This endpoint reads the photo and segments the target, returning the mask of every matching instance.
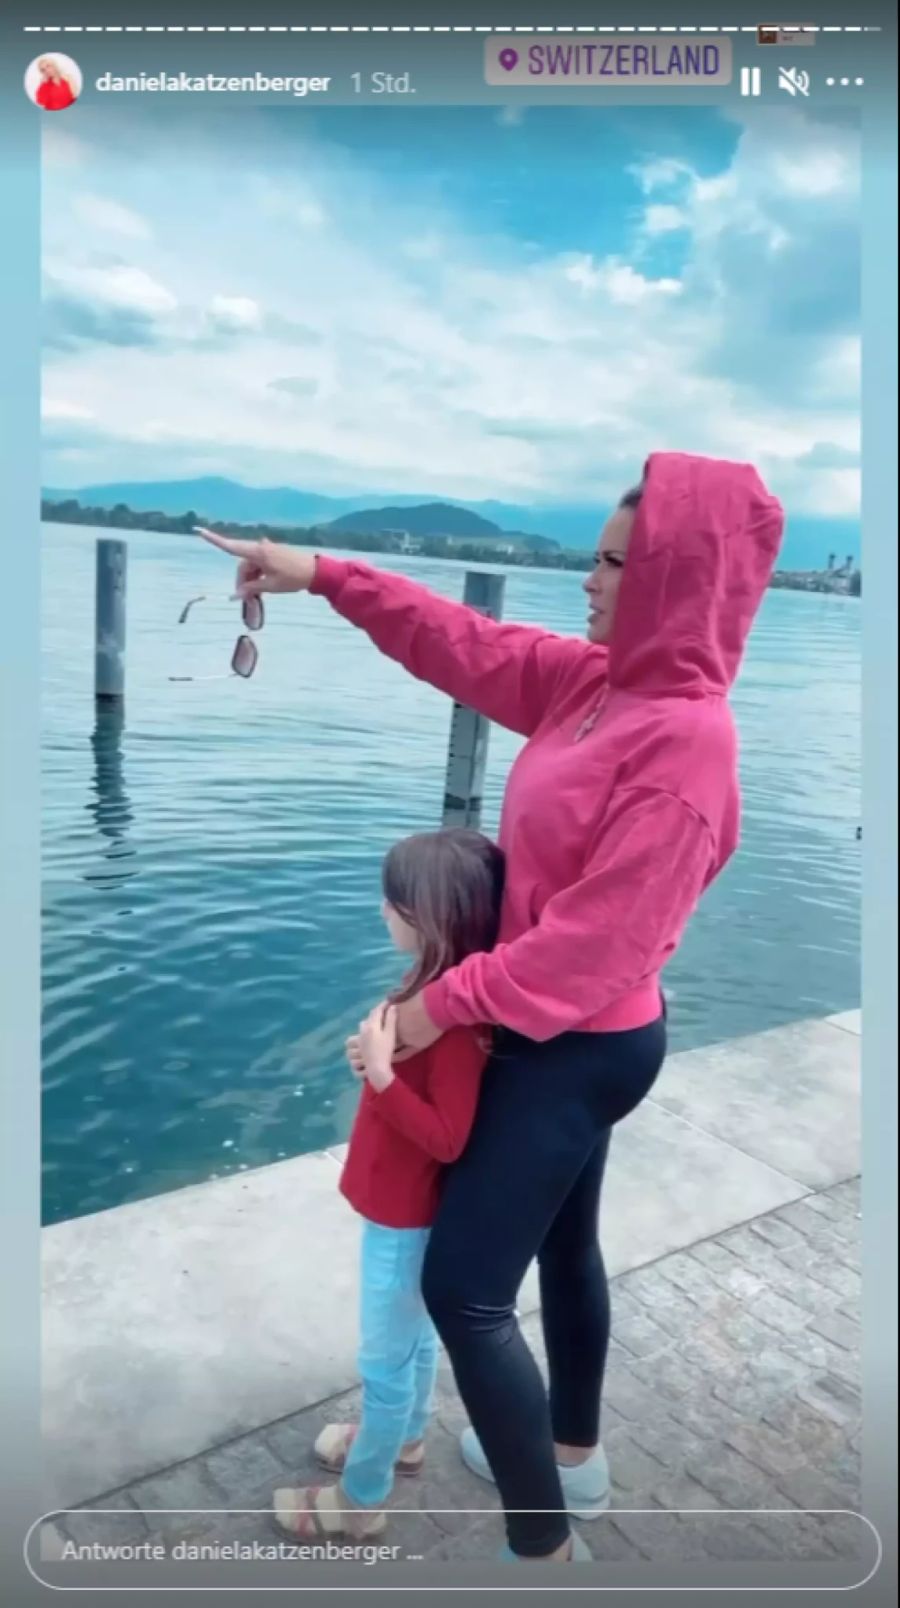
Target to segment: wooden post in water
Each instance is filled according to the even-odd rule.
[[[102,539],[97,540],[96,553],[95,661],[95,698],[98,704],[110,705],[123,702],[125,691],[127,545],[123,539]]]
[[[444,828],[459,827],[479,829],[490,722],[487,718],[458,703],[454,703],[451,722],[442,824]],[[498,620],[502,617],[505,576],[479,571],[466,571],[463,602],[491,619]]]

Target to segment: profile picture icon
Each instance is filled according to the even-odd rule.
[[[83,80],[80,68],[69,56],[55,52],[40,55],[29,65],[25,75],[25,91],[34,104],[45,111],[58,111],[66,109],[74,104],[81,93]]]

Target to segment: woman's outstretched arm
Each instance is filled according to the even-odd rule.
[[[406,578],[359,562],[347,562],[280,543],[235,541],[204,530],[205,539],[239,559],[238,595],[306,590],[325,597],[339,614],[367,633],[378,648],[416,676],[501,725],[527,736],[536,728],[568,670],[591,655],[601,678],[605,668],[605,649],[528,626],[494,622],[463,603],[449,600]]]

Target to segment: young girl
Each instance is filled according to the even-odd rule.
[[[409,837],[390,850],[383,867],[383,916],[395,946],[414,960],[400,988],[366,1020],[347,1042],[348,1061],[364,1085],[339,1187],[362,1219],[360,1372],[364,1389],[361,1425],[327,1425],[314,1444],[319,1463],[341,1477],[340,1484],[276,1490],[274,1498],[275,1521],[293,1537],[370,1537],[385,1528],[385,1514],[379,1510],[391,1491],[396,1473],[415,1476],[423,1469],[425,1428],[430,1414],[437,1362],[437,1338],[421,1298],[420,1275],[430,1225],[434,1218],[443,1168],[461,1154],[471,1130],[488,1047],[484,1036],[469,1028],[450,1030],[428,1050],[396,1058],[396,1006],[470,954],[492,948],[497,938],[504,866],[502,852],[480,833],[467,830],[448,830]]]

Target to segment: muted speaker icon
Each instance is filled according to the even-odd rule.
[[[811,85],[810,73],[791,67],[780,67],[778,74],[778,87],[793,96],[800,95],[808,98]]]

